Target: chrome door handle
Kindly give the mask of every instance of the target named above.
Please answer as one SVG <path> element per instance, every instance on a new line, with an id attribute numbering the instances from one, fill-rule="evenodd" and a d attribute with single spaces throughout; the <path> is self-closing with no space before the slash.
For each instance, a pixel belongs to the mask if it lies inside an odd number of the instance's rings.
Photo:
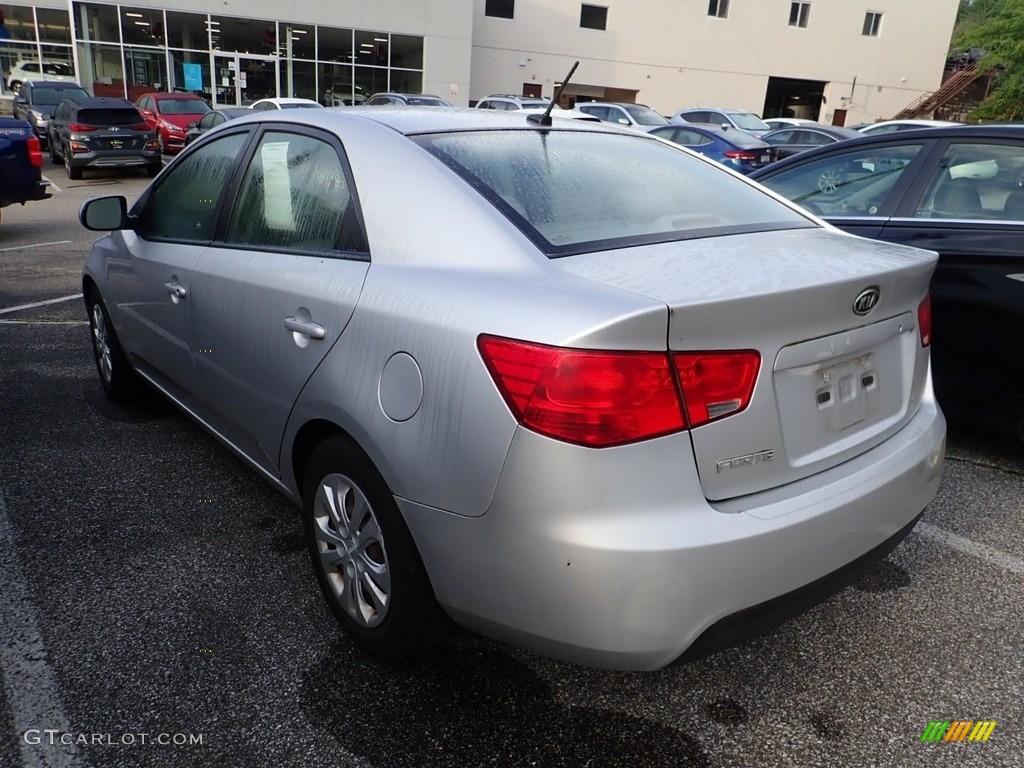
<path id="1" fill-rule="evenodd" d="M 185 288 L 179 284 L 173 282 L 169 282 L 165 283 L 165 287 L 171 296 L 176 299 L 182 299 L 188 294 Z"/>
<path id="2" fill-rule="evenodd" d="M 288 330 L 316 340 L 323 340 L 326 335 L 325 327 L 313 322 L 303 322 L 298 320 L 292 316 L 284 318 L 284 327 Z"/>

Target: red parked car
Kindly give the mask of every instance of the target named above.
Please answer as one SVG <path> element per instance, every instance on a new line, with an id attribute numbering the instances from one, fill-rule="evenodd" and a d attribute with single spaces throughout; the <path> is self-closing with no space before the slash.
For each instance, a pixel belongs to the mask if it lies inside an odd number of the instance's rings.
<path id="1" fill-rule="evenodd" d="M 199 121 L 212 108 L 200 96 L 187 93 L 150 93 L 139 98 L 135 103 L 148 125 L 157 130 L 162 154 L 177 154 L 185 145 L 185 137 L 190 125 Z"/>

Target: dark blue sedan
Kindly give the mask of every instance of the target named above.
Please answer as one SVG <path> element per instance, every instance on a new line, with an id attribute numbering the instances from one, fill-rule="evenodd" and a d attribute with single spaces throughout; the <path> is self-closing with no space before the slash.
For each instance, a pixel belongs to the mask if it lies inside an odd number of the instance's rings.
<path id="1" fill-rule="evenodd" d="M 743 174 L 747 174 L 771 162 L 770 148 L 767 143 L 743 131 L 711 124 L 689 124 L 685 126 L 669 125 L 650 130 L 651 134 L 684 146 L 711 159 L 715 160 Z"/>

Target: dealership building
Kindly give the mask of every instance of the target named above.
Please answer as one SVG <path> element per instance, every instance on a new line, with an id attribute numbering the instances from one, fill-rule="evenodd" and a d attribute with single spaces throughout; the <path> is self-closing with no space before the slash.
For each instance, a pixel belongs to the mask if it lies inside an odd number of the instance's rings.
<path id="1" fill-rule="evenodd" d="M 70 65 L 84 87 L 96 95 L 136 97 L 152 90 L 191 90 L 202 94 L 215 105 L 243 104 L 269 96 L 313 98 L 326 105 L 353 104 L 378 91 L 430 92 L 463 106 L 496 92 L 550 96 L 575 60 L 581 64 L 562 98 L 566 106 L 578 100 L 637 101 L 666 114 L 688 106 L 738 107 L 768 116 L 785 115 L 848 123 L 886 118 L 940 85 L 959 0 L 604 0 L 601 4 L 564 0 L 283 0 L 173 0 L 125 4 L 60 0 L 0 3 L 0 68 L 6 74 L 19 61 L 33 60 Z"/>

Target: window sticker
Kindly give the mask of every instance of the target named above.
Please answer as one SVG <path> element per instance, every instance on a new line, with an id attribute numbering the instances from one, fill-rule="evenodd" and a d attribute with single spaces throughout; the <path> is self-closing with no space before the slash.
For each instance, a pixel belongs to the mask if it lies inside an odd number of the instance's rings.
<path id="1" fill-rule="evenodd" d="M 288 153 L 289 143 L 285 142 L 265 143 L 261 148 L 261 156 L 264 179 L 264 217 L 267 228 L 272 229 L 293 232 L 297 229 L 292 204 L 290 176 L 288 164 Z"/>

